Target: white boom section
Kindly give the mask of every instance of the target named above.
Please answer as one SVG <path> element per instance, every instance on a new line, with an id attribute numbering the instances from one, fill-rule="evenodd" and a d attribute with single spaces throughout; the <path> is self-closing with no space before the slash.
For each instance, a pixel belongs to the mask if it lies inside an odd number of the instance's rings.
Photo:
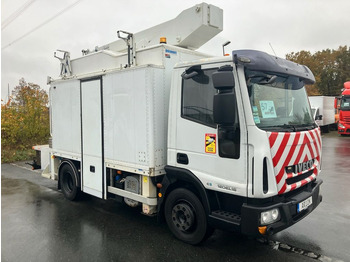
<path id="1" fill-rule="evenodd" d="M 167 37 L 167 44 L 195 50 L 197 49 L 207 42 L 223 30 L 223 10 L 218 7 L 204 3 L 201 3 L 183 11 L 174 19 L 134 34 L 133 36 L 136 44 L 136 49 L 143 48 L 154 45 L 159 44 L 160 37 Z M 109 50 L 116 52 L 124 52 L 127 48 L 124 40 L 121 39 L 100 47 L 96 47 L 94 51 Z"/>

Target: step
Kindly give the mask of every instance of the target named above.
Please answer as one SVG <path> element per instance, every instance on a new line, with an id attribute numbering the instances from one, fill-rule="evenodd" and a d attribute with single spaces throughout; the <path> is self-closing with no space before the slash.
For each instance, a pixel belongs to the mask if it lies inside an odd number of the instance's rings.
<path id="1" fill-rule="evenodd" d="M 210 216 L 216 218 L 233 223 L 237 225 L 240 225 L 241 220 L 241 216 L 231 212 L 220 210 L 215 210 L 217 211 L 213 211 Z"/>

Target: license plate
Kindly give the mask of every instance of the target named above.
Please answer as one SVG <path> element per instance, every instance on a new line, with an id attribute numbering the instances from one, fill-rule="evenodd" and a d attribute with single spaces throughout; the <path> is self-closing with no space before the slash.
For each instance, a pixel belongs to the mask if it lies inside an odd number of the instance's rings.
<path id="1" fill-rule="evenodd" d="M 312 197 L 310 197 L 305 200 L 299 203 L 298 203 L 297 207 L 297 211 L 300 212 L 303 210 L 307 209 L 311 204 L 312 206 Z"/>

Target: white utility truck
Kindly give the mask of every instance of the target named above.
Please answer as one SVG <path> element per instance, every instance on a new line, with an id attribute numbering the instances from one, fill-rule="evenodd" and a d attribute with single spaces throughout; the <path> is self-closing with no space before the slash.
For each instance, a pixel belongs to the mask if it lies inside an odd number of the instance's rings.
<path id="1" fill-rule="evenodd" d="M 318 206 L 323 198 L 319 193 L 322 180 L 316 178 L 320 172 L 321 144 L 320 131 L 313 120 L 304 84 L 314 83 L 314 76 L 307 67 L 257 51 L 249 50 L 233 51 L 230 56 L 214 57 L 194 51 L 223 29 L 223 10 L 215 6 L 202 3 L 184 11 L 174 19 L 136 34 L 118 30 L 119 40 L 93 50 L 84 49 L 82 57 L 71 60 L 69 52 L 63 51 L 63 56 L 57 56 L 61 62 L 61 76 L 57 79 L 47 78 L 50 85 L 50 105 L 52 144 L 50 151 L 51 161 L 45 172 L 53 179 L 57 179 L 59 187 L 67 199 L 74 200 L 82 192 L 104 199 L 113 198 L 120 199 L 130 206 L 141 208 L 143 214 L 164 217 L 173 234 L 185 243 L 196 244 L 208 237 L 214 228 L 237 231 L 247 235 L 270 235 L 292 225 L 302 219 Z"/>
<path id="2" fill-rule="evenodd" d="M 324 96 L 309 96 L 310 105 L 311 105 L 312 114 L 317 124 L 321 127 L 322 131 L 328 133 L 331 127 L 335 130 L 337 129 L 337 124 L 335 121 L 334 97 Z"/>

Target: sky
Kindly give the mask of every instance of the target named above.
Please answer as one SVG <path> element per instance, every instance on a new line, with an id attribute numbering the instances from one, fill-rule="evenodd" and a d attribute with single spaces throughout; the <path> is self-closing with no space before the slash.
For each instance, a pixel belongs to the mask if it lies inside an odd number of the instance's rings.
<path id="1" fill-rule="evenodd" d="M 19 82 L 22 77 L 28 82 L 38 84 L 48 92 L 47 77 L 58 78 L 60 71 L 60 61 L 52 56 L 57 49 L 69 51 L 72 59 L 80 57 L 82 49 L 92 49 L 117 40 L 117 29 L 135 33 L 169 20 L 173 19 L 183 10 L 200 3 L 200 0 L 179 0 L 175 1 L 161 0 L 79 0 L 1 0 L 1 99 L 7 100 L 9 86 L 11 91 Z M 210 0 L 206 3 L 218 6 L 224 11 L 223 31 L 199 49 L 198 51 L 218 56 L 222 55 L 222 44 L 227 41 L 231 41 L 230 45 L 226 47 L 227 52 L 232 50 L 243 49 L 254 49 L 284 57 L 287 53 L 307 50 L 313 53 L 327 48 L 334 49 L 345 45 L 350 46 L 350 0 L 216 0 Z M 21 7 L 23 12 L 17 12 Z"/>

